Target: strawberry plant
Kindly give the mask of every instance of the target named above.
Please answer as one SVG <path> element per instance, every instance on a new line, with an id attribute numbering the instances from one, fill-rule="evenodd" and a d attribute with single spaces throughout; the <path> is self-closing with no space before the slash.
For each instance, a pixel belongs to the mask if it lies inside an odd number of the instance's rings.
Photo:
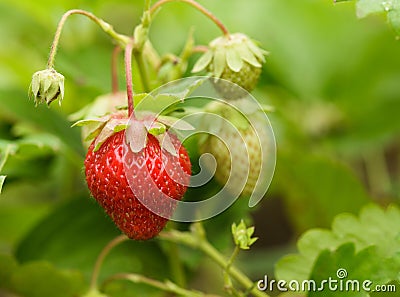
<path id="1" fill-rule="evenodd" d="M 73 2 L 74 10 L 66 0 L 52 3 L 45 0 L 14 2 L 7 0 L 0 3 L 0 40 L 4 46 L 0 50 L 2 79 L 0 92 L 0 296 L 122 297 L 131 296 L 397 296 L 400 287 L 399 132 L 398 80 L 400 65 L 397 42 L 389 28 L 378 18 L 384 14 L 394 30 L 398 32 L 397 1 L 353 1 L 354 6 L 304 0 L 233 1 L 158 0 Z M 46 67 L 42 70 L 47 51 L 47 44 L 51 44 Z M 354 10 L 358 17 L 377 15 L 358 22 L 354 17 Z"/>

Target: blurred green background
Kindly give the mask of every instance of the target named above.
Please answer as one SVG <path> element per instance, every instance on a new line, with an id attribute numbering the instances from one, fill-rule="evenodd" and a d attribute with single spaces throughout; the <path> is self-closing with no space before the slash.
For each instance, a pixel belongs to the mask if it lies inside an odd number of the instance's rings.
<path id="1" fill-rule="evenodd" d="M 277 259 L 293 249 L 295 241 L 304 230 L 316 227 L 328 227 L 335 215 L 344 212 L 358 213 L 361 207 L 372 201 L 382 205 L 400 202 L 400 43 L 382 16 L 373 16 L 360 20 L 356 19 L 354 3 L 333 4 L 331 0 L 200 0 L 202 4 L 220 18 L 232 32 L 241 31 L 256 39 L 271 53 L 264 67 L 262 78 L 254 95 L 262 102 L 274 106 L 276 110 L 270 117 L 277 138 L 278 156 L 276 173 L 270 190 L 258 209 L 248 210 L 245 201 L 240 201 L 227 212 L 206 222 L 205 226 L 211 241 L 223 252 L 231 249 L 230 224 L 244 217 L 254 222 L 259 239 L 252 251 L 241 255 L 239 263 L 255 280 L 272 271 Z M 111 91 L 110 61 L 113 45 L 104 33 L 82 16 L 72 16 L 64 29 L 56 62 L 56 69 L 66 77 L 66 95 L 61 109 L 56 103 L 50 109 L 43 107 L 36 108 L 28 101 L 27 92 L 32 74 L 45 67 L 51 42 L 59 19 L 67 9 L 78 8 L 90 11 L 113 25 L 116 31 L 129 35 L 139 22 L 144 0 L 89 1 L 3 0 L 0 4 L 0 135 L 1 162 L 11 152 L 0 175 L 7 175 L 0 200 L 0 297 L 4 288 L 23 296 L 70 296 L 84 292 L 96 257 L 104 245 L 119 233 L 89 196 L 84 180 L 83 167 L 84 150 L 81 145 L 79 128 L 71 128 L 67 116 L 102 94 Z M 196 44 L 206 44 L 219 35 L 218 29 L 202 15 L 181 2 L 165 6 L 159 13 L 151 28 L 151 40 L 160 53 L 180 53 L 191 27 L 195 28 Z M 171 278 L 164 246 L 155 240 L 144 243 L 126 243 L 117 248 L 106 261 L 101 278 L 125 270 L 161 279 Z M 188 282 L 196 288 L 213 291 L 221 288 L 219 271 L 195 252 L 182 248 L 180 252 L 188 274 Z M 116 284 L 107 289 L 116 296 L 160 296 L 160 292 L 141 286 L 134 286 L 135 293 L 123 293 L 128 284 Z M 120 88 L 124 87 L 121 62 Z"/>

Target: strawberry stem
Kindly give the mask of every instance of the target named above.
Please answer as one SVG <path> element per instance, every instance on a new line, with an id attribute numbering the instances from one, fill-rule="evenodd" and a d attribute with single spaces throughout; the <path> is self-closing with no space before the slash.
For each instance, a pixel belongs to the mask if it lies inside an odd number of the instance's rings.
<path id="1" fill-rule="evenodd" d="M 134 105 L 133 92 L 132 71 L 132 54 L 134 45 L 133 40 L 127 44 L 125 48 L 125 64 L 126 84 L 127 89 L 128 107 L 128 112 L 129 116 L 133 116 L 134 114 Z"/>
<path id="2" fill-rule="evenodd" d="M 128 36 L 123 35 L 119 34 L 113 30 L 112 26 L 106 22 L 101 19 L 97 17 L 93 14 L 84 10 L 74 9 L 75 10 L 70 10 L 65 13 L 62 17 L 58 24 L 57 28 L 51 48 L 47 65 L 48 69 L 54 68 L 55 57 L 57 52 L 59 42 L 62 30 L 68 17 L 72 15 L 77 14 L 83 15 L 87 17 L 93 21 L 102 28 L 101 29 L 116 41 L 123 47 L 130 41 Z"/>
<path id="3" fill-rule="evenodd" d="M 229 263 L 229 261 L 218 250 L 213 247 L 205 237 L 195 233 L 196 232 L 182 232 L 175 230 L 169 231 L 163 231 L 159 234 L 159 238 L 166 241 L 178 243 L 188 246 L 201 251 L 216 263 L 234 279 L 244 287 L 252 294 L 257 297 L 269 297 L 269 295 L 262 291 L 258 290 L 254 283 L 242 272 L 237 268 Z"/>
<path id="4" fill-rule="evenodd" d="M 103 287 L 107 285 L 110 282 L 116 280 L 126 280 L 136 284 L 144 284 L 161 290 L 167 292 L 180 296 L 193 297 L 221 297 L 218 295 L 209 295 L 202 292 L 190 290 L 185 289 L 172 282 L 167 280 L 168 281 L 163 282 L 137 274 L 131 274 L 123 273 L 121 274 L 117 274 L 111 277 L 105 281 Z"/>
<path id="5" fill-rule="evenodd" d="M 157 10 L 159 8 L 163 5 L 167 3 L 174 2 L 183 2 L 189 4 L 202 13 L 215 23 L 218 26 L 225 36 L 229 36 L 230 35 L 228 30 L 225 26 L 217 17 L 204 7 L 195 1 L 193 0 L 161 0 L 156 3 L 150 8 L 150 15 L 154 14 Z"/>
<path id="6" fill-rule="evenodd" d="M 204 45 L 199 45 L 194 47 L 193 46 L 192 53 L 207 53 L 205 52 L 209 51 L 209 47 Z"/>
<path id="7" fill-rule="evenodd" d="M 112 93 L 114 94 L 118 93 L 119 89 L 118 82 L 118 58 L 120 51 L 121 53 L 121 48 L 120 46 L 116 46 L 113 51 L 112 56 L 111 64 L 112 80 Z"/>
<path id="8" fill-rule="evenodd" d="M 150 10 L 151 6 L 151 0 L 145 0 L 145 3 L 144 8 L 145 6 L 145 11 L 146 11 Z"/>
<path id="9" fill-rule="evenodd" d="M 147 93 L 151 91 L 149 84 L 148 78 L 147 67 L 143 56 L 143 52 L 141 51 L 136 51 L 135 49 L 134 54 L 134 56 L 138 67 L 137 68 L 139 72 L 141 79 L 142 84 L 144 93 Z"/>
<path id="10" fill-rule="evenodd" d="M 104 261 L 105 257 L 109 254 L 111 250 L 123 242 L 127 241 L 130 239 L 125 235 L 121 235 L 117 237 L 116 237 L 105 246 L 99 255 L 96 261 L 93 271 L 90 284 L 90 289 L 94 290 L 97 289 L 97 282 L 101 267 Z"/>

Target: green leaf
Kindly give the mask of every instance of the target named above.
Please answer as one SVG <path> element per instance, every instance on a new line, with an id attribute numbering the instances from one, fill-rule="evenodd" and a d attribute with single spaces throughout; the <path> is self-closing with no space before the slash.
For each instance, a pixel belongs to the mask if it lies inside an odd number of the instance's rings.
<path id="1" fill-rule="evenodd" d="M 351 283 L 354 284 L 355 288 L 360 288 L 360 290 L 353 290 L 349 289 L 348 291 L 330 290 L 326 287 L 324 291 L 324 296 L 369 296 L 369 292 L 362 289 L 364 281 L 371 281 L 369 288 L 372 292 L 377 285 L 383 285 L 398 278 L 398 274 L 400 265 L 400 254 L 395 257 L 389 258 L 382 258 L 377 250 L 376 246 L 370 246 L 357 252 L 354 243 L 345 243 L 337 248 L 335 251 L 324 250 L 317 259 L 309 279 L 315 280 L 317 284 L 330 278 L 338 282 L 338 288 L 341 280 L 344 284 L 344 288 Z M 320 296 L 321 292 L 311 291 L 308 296 Z"/>
<path id="2" fill-rule="evenodd" d="M 395 31 L 396 33 L 400 35 L 400 1 L 396 0 L 397 5 L 392 9 L 389 10 L 387 15 L 388 21 L 391 25 Z"/>
<path id="3" fill-rule="evenodd" d="M 15 147 L 11 144 L 3 144 L 3 148 L 0 142 L 0 149 L 1 147 L 0 156 L 0 172 L 2 171 L 5 164 L 11 152 L 15 150 L 14 149 Z M 6 177 L 5 175 L 0 175 L 0 195 L 4 184 Z"/>
<path id="4" fill-rule="evenodd" d="M 80 197 L 62 205 L 56 209 L 46 217 L 20 241 L 19 245 L 16 249 L 16 257 L 20 262 L 25 263 L 41 259 L 49 262 L 62 269 L 72 269 L 82 271 L 87 281 L 89 281 L 95 261 L 100 252 L 109 241 L 121 234 L 112 222 L 94 200 L 87 197 Z M 138 242 L 128 241 L 113 249 L 105 261 L 100 276 L 100 282 L 115 273 L 130 272 L 140 273 L 161 279 L 168 277 L 167 260 L 155 241 Z M 46 296 L 59 296 L 57 295 L 42 295 Z"/>
<path id="5" fill-rule="evenodd" d="M 357 15 L 360 19 L 374 13 L 381 13 L 385 11 L 385 6 L 382 4 L 386 1 L 368 0 L 358 0 L 356 3 Z M 390 1 L 392 0 L 387 0 Z"/>
<path id="6" fill-rule="evenodd" d="M 275 180 L 284 182 L 281 187 L 285 193 L 289 211 L 291 212 L 293 221 L 296 225 L 297 229 L 302 232 L 312 227 L 328 227 L 336 215 L 343 212 L 350 212 L 354 213 L 358 212 L 361 207 L 368 203 L 370 199 L 364 187 L 349 168 L 342 163 L 323 157 L 310 154 L 287 153 L 282 150 L 278 157 L 278 163 L 282 164 L 281 169 L 277 170 Z M 296 163 L 296 167 L 291 165 Z"/>
<path id="7" fill-rule="evenodd" d="M 151 112 L 155 113 L 157 115 L 167 115 L 172 112 L 176 110 L 176 106 L 181 103 L 200 87 L 208 78 L 200 77 L 194 77 L 188 78 L 182 80 L 178 80 L 167 84 L 157 89 L 140 100 L 140 102 L 135 106 L 135 110 L 137 113 L 144 112 L 146 113 Z"/>
<path id="8" fill-rule="evenodd" d="M 52 109 L 42 106 L 34 107 L 32 103 L 27 100 L 25 100 L 26 96 L 25 92 L 16 91 L 10 90 L 6 91 L 0 90 L 0 114 L 5 114 L 17 120 L 31 123 L 39 127 L 44 131 L 56 136 L 74 152 L 83 157 L 85 153 L 82 146 L 80 135 L 78 131 L 70 128 L 70 124 L 65 117 Z"/>
<path id="9" fill-rule="evenodd" d="M 37 262 L 32 262 L 24 264 L 14 271 L 11 277 L 10 285 L 15 293 L 28 297 L 39 297 L 48 296 L 69 297 L 78 296 L 84 292 L 84 281 L 83 277 L 79 272 L 75 271 L 58 270 L 51 264 L 45 261 L 41 261 Z"/>
<path id="10" fill-rule="evenodd" d="M 336 251 L 341 245 L 351 243 L 354 247 L 356 254 L 374 245 L 373 256 L 377 262 L 387 263 L 391 261 L 400 267 L 399 256 L 400 258 L 400 211 L 398 207 L 391 206 L 384 210 L 375 205 L 367 205 L 360 213 L 359 217 L 349 214 L 341 214 L 336 217 L 332 225 L 332 230 L 313 229 L 305 233 L 299 240 L 297 244 L 299 253 L 294 255 L 289 255 L 282 258 L 276 265 L 276 278 L 286 280 L 297 280 L 301 281 L 310 279 L 314 267 L 317 260 L 324 251 Z M 391 272 L 392 266 L 388 264 L 387 267 Z M 370 275 L 364 275 L 364 277 L 373 277 Z M 379 279 L 381 283 L 385 279 Z M 396 280 L 394 279 L 389 279 L 385 281 Z M 336 267 L 337 270 L 342 267 Z"/>
<path id="11" fill-rule="evenodd" d="M 187 131 L 193 130 L 195 129 L 192 125 L 185 121 L 181 119 L 176 118 L 171 116 L 158 116 L 157 120 L 162 123 L 170 127 L 173 127 L 173 129 Z"/>
<path id="12" fill-rule="evenodd" d="M 4 184 L 6 177 L 7 176 L 1 175 L 0 176 L 0 195 L 2 191 L 2 188 Z"/>
<path id="13" fill-rule="evenodd" d="M 8 255 L 1 255 L 0 253 L 0 288 L 9 288 L 10 286 L 10 280 L 11 276 L 15 270 L 16 270 L 18 265 L 17 262 L 12 256 Z"/>

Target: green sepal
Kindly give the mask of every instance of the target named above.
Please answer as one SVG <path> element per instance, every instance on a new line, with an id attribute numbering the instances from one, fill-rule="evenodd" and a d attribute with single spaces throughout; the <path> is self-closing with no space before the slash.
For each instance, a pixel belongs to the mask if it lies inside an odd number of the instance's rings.
<path id="1" fill-rule="evenodd" d="M 165 150 L 174 156 L 178 156 L 178 152 L 174 145 L 173 144 L 169 135 L 169 133 L 165 133 L 157 136 L 156 137 L 158 140 L 160 144 L 161 148 Z"/>
<path id="2" fill-rule="evenodd" d="M 147 141 L 147 131 L 144 122 L 135 119 L 131 121 L 130 121 L 129 125 L 126 130 L 126 141 L 130 148 L 132 152 L 137 153 L 139 153 L 142 149 L 146 147 Z M 130 141 L 133 140 L 135 141 Z"/>
<path id="3" fill-rule="evenodd" d="M 195 64 L 192 70 L 192 73 L 196 73 L 202 71 L 206 69 L 213 59 L 213 55 L 212 51 L 209 50 L 201 56 L 197 62 Z"/>
<path id="4" fill-rule="evenodd" d="M 226 36 L 219 37 L 210 42 L 208 51 L 201 56 L 194 66 L 192 70 L 193 73 L 199 72 L 206 69 L 212 72 L 212 75 L 218 78 L 221 77 L 225 70 L 228 68 L 234 72 L 238 72 L 243 68 L 245 63 L 247 63 L 256 68 L 261 68 L 263 63 L 265 62 L 265 56 L 269 54 L 268 52 L 262 49 L 252 40 L 247 36 L 241 33 L 237 33 Z"/>
<path id="5" fill-rule="evenodd" d="M 239 51 L 238 52 L 235 48 L 231 47 L 232 48 L 228 48 L 226 52 L 226 61 L 228 66 L 231 70 L 235 72 L 239 72 L 242 68 L 244 63 Z"/>
<path id="6" fill-rule="evenodd" d="M 96 139 L 94 144 L 94 148 L 93 150 L 94 152 L 98 151 L 104 142 L 110 137 L 116 133 L 117 133 L 124 130 L 128 127 L 128 119 L 112 118 L 107 122 L 101 130 Z"/>
<path id="7" fill-rule="evenodd" d="M 163 124 L 159 122 L 153 122 L 149 127 L 145 127 L 147 128 L 147 132 L 154 136 L 157 136 L 163 134 L 167 131 L 167 127 Z"/>
<path id="8" fill-rule="evenodd" d="M 238 46 L 237 44 L 236 50 L 239 54 L 242 59 L 246 62 L 255 67 L 260 68 L 262 67 L 261 63 L 259 62 L 253 53 L 246 44 L 239 44 Z"/>
<path id="9" fill-rule="evenodd" d="M 214 54 L 213 67 L 215 77 L 219 78 L 220 77 L 221 77 L 223 72 L 224 72 L 226 65 L 226 49 L 224 48 L 217 48 Z"/>
<path id="10" fill-rule="evenodd" d="M 246 250 L 250 249 L 250 246 L 254 244 L 258 239 L 257 237 L 252 237 L 254 233 L 255 229 L 254 227 L 247 227 L 244 221 L 242 219 L 239 225 L 236 225 L 234 222 L 232 225 L 232 233 L 235 244 L 241 249 Z"/>

